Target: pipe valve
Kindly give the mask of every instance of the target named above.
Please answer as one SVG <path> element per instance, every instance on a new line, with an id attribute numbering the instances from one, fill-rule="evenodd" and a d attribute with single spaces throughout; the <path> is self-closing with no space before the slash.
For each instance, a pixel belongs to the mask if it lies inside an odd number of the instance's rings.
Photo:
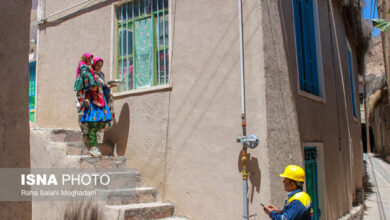
<path id="1" fill-rule="evenodd" d="M 236 140 L 238 143 L 242 143 L 243 145 L 252 149 L 256 148 L 258 146 L 259 140 L 258 136 L 253 134 L 249 135 L 248 137 L 239 135 Z"/>

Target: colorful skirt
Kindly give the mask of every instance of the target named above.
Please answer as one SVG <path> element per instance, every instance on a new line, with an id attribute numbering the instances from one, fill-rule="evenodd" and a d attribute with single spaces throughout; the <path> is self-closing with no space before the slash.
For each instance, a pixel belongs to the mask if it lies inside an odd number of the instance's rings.
<path id="1" fill-rule="evenodd" d="M 99 107 L 93 104 L 91 99 L 90 101 L 90 105 L 88 109 L 87 108 L 84 110 L 84 114 L 82 115 L 80 120 L 82 123 L 89 122 L 104 122 L 108 123 L 112 120 L 112 116 L 106 101 L 104 99 L 105 103 L 104 107 Z"/>

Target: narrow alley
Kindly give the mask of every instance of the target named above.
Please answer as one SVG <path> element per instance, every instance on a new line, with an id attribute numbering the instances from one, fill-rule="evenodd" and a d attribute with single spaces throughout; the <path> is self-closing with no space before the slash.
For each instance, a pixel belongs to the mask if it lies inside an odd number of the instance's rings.
<path id="1" fill-rule="evenodd" d="M 364 218 L 366 220 L 384 220 L 389 219 L 390 215 L 390 197 L 387 195 L 390 195 L 390 164 L 380 158 L 374 156 L 374 154 L 364 154 L 364 160 L 367 166 L 367 171 L 373 192 L 369 194 L 365 202 L 366 208 Z"/>

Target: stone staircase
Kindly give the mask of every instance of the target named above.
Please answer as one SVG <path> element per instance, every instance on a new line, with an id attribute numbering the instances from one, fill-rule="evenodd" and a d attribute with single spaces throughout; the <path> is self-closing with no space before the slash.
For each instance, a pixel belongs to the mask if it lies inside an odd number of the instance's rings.
<path id="1" fill-rule="evenodd" d="M 103 158 L 94 158 L 90 156 L 88 151 L 81 142 L 82 135 L 80 131 L 62 130 L 52 130 L 50 137 L 52 142 L 63 143 L 66 148 L 67 159 L 78 162 L 73 162 L 74 168 L 88 168 L 98 170 L 110 170 L 104 173 L 110 176 L 111 182 L 106 186 L 98 186 L 98 190 L 104 193 L 105 197 L 105 202 L 103 210 L 104 219 L 143 220 L 155 219 L 172 220 L 185 220 L 187 219 L 174 216 L 174 205 L 167 203 L 157 201 L 157 192 L 154 188 L 143 186 L 143 182 L 139 171 L 127 168 L 126 160 L 126 156 L 115 156 L 114 147 L 110 144 L 99 144 L 99 148 L 103 154 Z M 98 138 L 98 143 L 102 142 L 101 134 Z"/>

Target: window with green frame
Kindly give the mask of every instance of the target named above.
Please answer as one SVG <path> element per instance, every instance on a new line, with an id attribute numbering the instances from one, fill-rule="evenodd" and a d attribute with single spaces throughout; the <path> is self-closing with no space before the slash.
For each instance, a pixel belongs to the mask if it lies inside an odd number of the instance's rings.
<path id="1" fill-rule="evenodd" d="M 120 92 L 161 85 L 168 84 L 169 80 L 169 55 L 168 51 L 169 47 L 169 42 L 168 0 L 134 0 L 125 3 L 116 8 L 117 28 L 117 51 L 116 78 L 124 82 L 117 87 L 117 92 Z"/>

